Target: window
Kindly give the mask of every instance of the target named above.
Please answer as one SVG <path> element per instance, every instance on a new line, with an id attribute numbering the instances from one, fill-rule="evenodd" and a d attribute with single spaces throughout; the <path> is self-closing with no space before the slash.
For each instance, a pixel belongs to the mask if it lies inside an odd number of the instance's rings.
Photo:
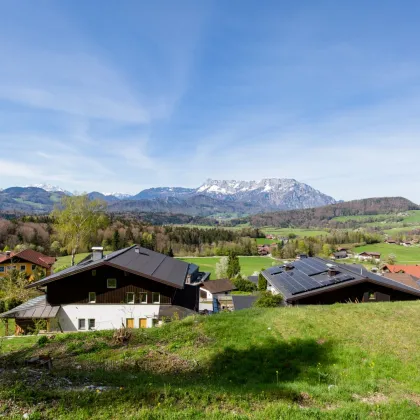
<path id="1" fill-rule="evenodd" d="M 25 265 L 21 265 L 20 267 L 20 271 L 25 271 L 26 270 L 26 266 Z"/>
<path id="2" fill-rule="evenodd" d="M 95 329 L 95 319 L 88 319 L 88 329 L 91 330 Z"/>
<path id="3" fill-rule="evenodd" d="M 157 304 L 155 303 L 160 303 L 160 293 L 156 292 L 153 292 L 152 295 L 152 303 Z"/>
<path id="4" fill-rule="evenodd" d="M 32 264 L 31 268 L 33 272 L 35 270 L 36 266 L 35 264 Z"/>
<path id="5" fill-rule="evenodd" d="M 128 292 L 126 295 L 126 302 L 129 304 L 134 304 L 135 302 L 135 293 L 131 292 Z"/>
<path id="6" fill-rule="evenodd" d="M 146 292 L 141 292 L 140 295 L 140 303 L 142 304 L 146 304 L 148 303 L 147 294 Z"/>
<path id="7" fill-rule="evenodd" d="M 92 272 L 92 276 L 96 276 L 96 270 L 92 270 L 91 274 Z"/>
<path id="8" fill-rule="evenodd" d="M 96 303 L 96 293 L 94 292 L 89 292 L 88 301 L 90 303 Z"/>
<path id="9" fill-rule="evenodd" d="M 4 272 L 5 271 L 5 267 L 0 267 L 0 272 Z"/>
<path id="10" fill-rule="evenodd" d="M 114 278 L 108 278 L 107 281 L 107 288 L 116 288 L 117 286 L 117 280 Z"/>
<path id="11" fill-rule="evenodd" d="M 7 269 L 9 271 L 16 270 L 16 266 L 8 266 Z"/>
<path id="12" fill-rule="evenodd" d="M 78 329 L 81 330 L 85 330 L 86 328 L 86 324 L 85 319 L 79 319 L 78 322 Z"/>

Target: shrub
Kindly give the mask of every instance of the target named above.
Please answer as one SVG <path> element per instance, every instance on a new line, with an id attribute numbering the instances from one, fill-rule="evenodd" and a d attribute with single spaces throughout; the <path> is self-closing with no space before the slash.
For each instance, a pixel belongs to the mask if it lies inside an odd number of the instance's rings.
<path id="1" fill-rule="evenodd" d="M 257 289 L 256 285 L 252 282 L 246 279 L 240 277 L 238 278 L 230 280 L 232 281 L 238 291 L 249 292 L 255 291 Z"/>
<path id="2" fill-rule="evenodd" d="M 281 305 L 283 301 L 283 296 L 279 294 L 274 294 L 268 291 L 262 291 L 264 292 L 260 292 L 258 299 L 254 302 L 254 306 L 264 308 L 277 307 Z"/>
<path id="3" fill-rule="evenodd" d="M 258 280 L 258 290 L 261 291 L 265 291 L 267 288 L 267 281 L 263 275 L 261 274 L 263 273 L 259 273 Z"/>
<path id="4" fill-rule="evenodd" d="M 41 336 L 38 340 L 38 345 L 41 347 L 46 346 L 44 345 L 48 343 L 48 337 L 44 335 L 45 336 Z"/>

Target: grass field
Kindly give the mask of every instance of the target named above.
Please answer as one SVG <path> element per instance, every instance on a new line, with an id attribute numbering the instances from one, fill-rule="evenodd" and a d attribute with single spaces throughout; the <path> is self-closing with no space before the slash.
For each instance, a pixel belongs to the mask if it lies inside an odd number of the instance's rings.
<path id="1" fill-rule="evenodd" d="M 196 316 L 148 330 L 134 330 L 129 346 L 114 345 L 111 331 L 58 335 L 43 347 L 35 343 L 22 342 L 22 350 L 0 357 L 3 366 L 13 366 L 1 372 L 0 391 L 0 411 L 8 418 L 21 418 L 24 412 L 34 419 L 216 419 L 220 420 L 247 419 L 398 419 L 418 419 L 420 415 L 420 385 L 418 370 L 420 363 L 420 302 L 395 303 L 349 304 L 268 309 L 253 309 L 204 317 Z M 54 359 L 54 369 L 51 373 L 22 368 L 23 360 L 38 354 L 50 354 Z M 100 384 L 109 388 L 86 390 L 85 386 Z"/>
<path id="2" fill-rule="evenodd" d="M 256 238 L 257 245 L 270 244 L 274 243 L 278 243 L 279 241 L 280 240 L 275 240 L 263 238 Z"/>
<path id="3" fill-rule="evenodd" d="M 259 271 L 263 268 L 267 268 L 272 266 L 274 262 L 274 264 L 279 264 L 280 260 L 276 260 L 269 257 L 254 257 L 240 256 L 239 259 L 242 274 L 247 276 L 252 275 L 255 271 Z M 201 271 L 209 271 L 211 274 L 211 279 L 216 279 L 217 277 L 215 271 L 216 263 L 220 261 L 220 257 L 205 257 L 201 258 L 179 258 L 182 260 L 188 262 L 193 263 L 199 266 Z"/>
<path id="4" fill-rule="evenodd" d="M 396 227 L 388 229 L 384 229 L 386 230 L 382 231 L 392 237 L 399 234 L 404 234 L 408 232 L 412 231 L 415 229 L 420 229 L 420 225 L 411 225 L 413 226 L 405 227 Z"/>
<path id="5" fill-rule="evenodd" d="M 389 254 L 394 254 L 396 257 L 398 263 L 403 264 L 420 264 L 420 247 L 416 246 L 406 247 L 398 245 L 381 243 L 354 248 L 354 252 L 359 253 L 364 251 L 377 252 L 381 253 L 381 259 L 385 262 Z"/>
<path id="6" fill-rule="evenodd" d="M 297 236 L 306 237 L 304 236 L 310 237 L 326 235 L 327 233 L 326 231 L 317 229 L 308 229 L 288 228 L 263 227 L 259 229 L 266 234 L 281 235 L 279 236 L 287 237 L 291 232 Z"/>
<path id="7" fill-rule="evenodd" d="M 406 223 L 410 223 L 419 224 L 420 226 L 420 210 L 409 211 L 409 216 L 404 218 L 404 222 Z"/>

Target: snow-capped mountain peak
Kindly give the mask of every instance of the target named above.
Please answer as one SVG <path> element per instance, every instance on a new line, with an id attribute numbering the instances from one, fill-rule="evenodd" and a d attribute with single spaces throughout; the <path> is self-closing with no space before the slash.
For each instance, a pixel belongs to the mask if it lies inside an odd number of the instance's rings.
<path id="1" fill-rule="evenodd" d="M 56 186 L 49 184 L 33 184 L 25 186 L 25 188 L 29 187 L 38 188 L 42 189 L 48 192 L 61 192 L 67 195 L 72 195 L 72 193 L 58 186 Z"/>
<path id="2" fill-rule="evenodd" d="M 322 193 L 306 184 L 298 182 L 294 179 L 269 178 L 259 181 L 214 180 L 209 179 L 195 191 L 198 194 L 210 195 L 219 199 L 227 199 L 239 201 L 257 203 L 271 208 L 286 209 L 314 207 L 331 204 L 336 202 L 333 198 Z"/>
<path id="3" fill-rule="evenodd" d="M 116 192 L 112 192 L 110 193 L 102 193 L 106 196 L 113 196 L 121 200 L 128 199 L 132 197 L 132 194 Z"/>

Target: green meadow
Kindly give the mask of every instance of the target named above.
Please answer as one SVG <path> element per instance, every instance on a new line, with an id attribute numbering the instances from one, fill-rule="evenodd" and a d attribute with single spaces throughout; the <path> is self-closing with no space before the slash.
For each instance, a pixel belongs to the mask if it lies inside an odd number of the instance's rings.
<path id="1" fill-rule="evenodd" d="M 398 245 L 383 243 L 373 244 L 354 248 L 354 253 L 360 253 L 364 251 L 373 252 L 377 252 L 381 253 L 381 259 L 385 262 L 389 254 L 394 254 L 398 263 L 403 264 L 420 264 L 420 247 L 416 246 L 406 247 Z"/>
<path id="2" fill-rule="evenodd" d="M 245 310 L 208 316 L 195 316 L 147 330 L 133 330 L 129 345 L 118 345 L 113 339 L 113 331 L 61 334 L 38 344 L 38 337 L 29 337 L 29 341 L 9 340 L 21 344 L 12 351 L 3 351 L 0 362 L 6 368 L 1 372 L 0 391 L 0 411 L 5 418 L 22 418 L 24 413 L 28 419 L 207 419 L 227 420 L 306 419 L 367 419 L 412 420 L 420 418 L 420 382 L 418 376 L 420 361 L 420 302 L 389 302 L 369 304 L 344 304 Z M 50 354 L 54 359 L 52 372 L 24 368 L 24 360 L 38 354 Z"/>
<path id="3" fill-rule="evenodd" d="M 246 276 L 252 275 L 256 271 L 260 271 L 273 265 L 280 264 L 282 261 L 267 257 L 263 257 L 255 256 L 257 257 L 247 256 L 240 256 L 239 260 L 241 268 L 241 273 Z M 182 260 L 188 262 L 193 263 L 199 266 L 201 271 L 207 271 L 211 273 L 211 279 L 217 279 L 215 268 L 221 257 L 199 257 L 197 258 L 179 258 Z"/>

